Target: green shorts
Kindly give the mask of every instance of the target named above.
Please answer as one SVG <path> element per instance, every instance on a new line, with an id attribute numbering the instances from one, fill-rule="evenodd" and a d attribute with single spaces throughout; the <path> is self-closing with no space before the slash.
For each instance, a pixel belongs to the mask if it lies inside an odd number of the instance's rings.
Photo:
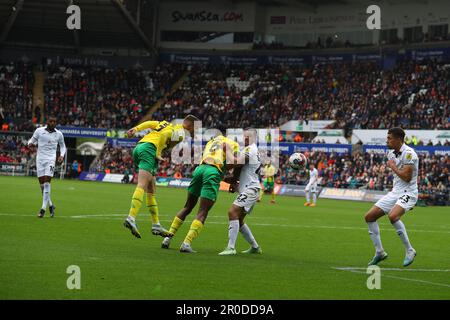
<path id="1" fill-rule="evenodd" d="M 270 182 L 269 183 L 266 179 L 263 183 L 264 189 L 267 191 L 272 191 L 274 187 L 274 181 Z"/>
<path id="2" fill-rule="evenodd" d="M 192 179 L 188 188 L 188 192 L 198 197 L 205 198 L 215 202 L 217 198 L 221 180 L 222 180 L 222 173 L 214 166 L 203 164 L 200 165 L 194 170 Z"/>
<path id="3" fill-rule="evenodd" d="M 141 169 L 149 172 L 153 175 L 155 175 L 157 171 L 158 167 L 158 162 L 156 158 L 156 152 L 157 150 L 155 145 L 147 142 L 138 143 L 134 149 L 132 155 L 134 164 L 137 169 Z"/>

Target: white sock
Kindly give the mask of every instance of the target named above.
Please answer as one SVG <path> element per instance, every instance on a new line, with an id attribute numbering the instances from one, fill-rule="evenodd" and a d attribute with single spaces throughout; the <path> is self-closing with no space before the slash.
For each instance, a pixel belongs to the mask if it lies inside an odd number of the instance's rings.
<path id="1" fill-rule="evenodd" d="M 306 193 L 305 191 L 306 198 L 306 202 L 310 202 L 310 194 L 308 190 Z"/>
<path id="2" fill-rule="evenodd" d="M 313 202 L 315 205 L 317 197 L 315 192 L 313 192 Z"/>
<path id="3" fill-rule="evenodd" d="M 384 252 L 381 241 L 379 226 L 377 222 L 368 222 L 369 234 L 372 241 L 376 249 L 376 253 L 378 254 Z"/>
<path id="4" fill-rule="evenodd" d="M 240 231 L 243 236 L 250 245 L 254 248 L 258 248 L 259 246 L 256 241 L 249 227 L 245 224 L 240 228 Z"/>
<path id="5" fill-rule="evenodd" d="M 50 191 L 50 183 L 46 182 L 43 186 L 43 198 L 42 209 L 45 210 L 46 210 L 48 204 Z"/>
<path id="6" fill-rule="evenodd" d="M 49 206 L 53 206 L 53 204 L 51 198 L 51 185 L 52 184 L 48 183 L 48 204 Z"/>
<path id="7" fill-rule="evenodd" d="M 231 220 L 229 223 L 229 238 L 228 247 L 234 249 L 239 231 L 239 220 Z"/>
<path id="8" fill-rule="evenodd" d="M 404 245 L 407 251 L 411 250 L 413 249 L 411 245 L 406 231 L 405 226 L 401 220 L 399 220 L 394 223 L 392 223 L 392 224 L 396 230 L 396 231 Z"/>

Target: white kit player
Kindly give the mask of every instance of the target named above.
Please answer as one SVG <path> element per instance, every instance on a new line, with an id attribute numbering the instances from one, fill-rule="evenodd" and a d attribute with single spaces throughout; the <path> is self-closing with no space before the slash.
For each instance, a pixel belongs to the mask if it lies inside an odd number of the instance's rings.
<path id="1" fill-rule="evenodd" d="M 49 117 L 46 126 L 44 127 L 37 128 L 33 134 L 32 138 L 29 140 L 28 145 L 37 145 L 37 152 L 36 161 L 37 175 L 40 185 L 43 197 L 42 206 L 37 216 L 41 219 L 44 215 L 48 204 L 49 207 L 50 216 L 54 218 L 55 208 L 50 196 L 51 190 L 50 183 L 54 173 L 56 156 L 57 154 L 57 146 L 60 145 L 60 155 L 57 160 L 59 164 L 63 162 L 66 151 L 63 134 L 55 128 L 56 124 L 56 117 Z"/>
<path id="2" fill-rule="evenodd" d="M 229 219 L 229 240 L 227 248 L 218 255 L 236 255 L 235 245 L 239 231 L 251 246 L 248 250 L 241 252 L 248 254 L 261 254 L 262 251 L 255 239 L 248 225 L 244 223 L 245 216 L 251 212 L 255 204 L 259 200 L 260 184 L 259 173 L 261 165 L 258 149 L 256 143 L 257 131 L 253 129 L 246 129 L 244 132 L 245 147 L 237 162 L 244 164 L 238 169 L 234 169 L 234 175 L 239 174 L 238 190 L 239 194 L 231 206 L 228 213 Z M 231 192 L 236 184 L 231 179 Z"/>
<path id="3" fill-rule="evenodd" d="M 319 176 L 318 171 L 314 166 L 315 165 L 311 163 L 309 166 L 310 166 L 309 175 L 309 181 L 305 188 L 306 201 L 304 205 L 305 206 L 312 206 L 312 207 L 316 206 L 317 194 L 317 190 L 318 180 Z M 310 202 L 311 196 L 311 192 L 313 195 L 313 202 Z"/>
<path id="4" fill-rule="evenodd" d="M 416 203 L 418 196 L 418 188 L 417 181 L 419 160 L 415 151 L 404 143 L 405 131 L 400 128 L 393 128 L 388 131 L 387 140 L 387 145 L 388 149 L 392 149 L 388 154 L 388 160 L 386 165 L 394 172 L 393 190 L 384 196 L 366 213 L 365 218 L 368 225 L 370 237 L 376 249 L 376 254 L 368 265 L 375 265 L 388 257 L 382 246 L 379 227 L 376 221 L 384 215 L 387 214 L 390 221 L 400 238 L 406 249 L 406 256 L 403 263 L 404 268 L 413 262 L 416 255 L 416 251 L 411 245 L 404 224 L 400 219 L 408 210 L 412 210 Z"/>

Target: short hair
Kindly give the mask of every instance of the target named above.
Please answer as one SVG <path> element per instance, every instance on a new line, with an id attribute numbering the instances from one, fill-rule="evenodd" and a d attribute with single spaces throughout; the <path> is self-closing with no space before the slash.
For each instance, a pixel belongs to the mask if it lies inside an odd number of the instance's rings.
<path id="1" fill-rule="evenodd" d="M 188 121 L 194 123 L 196 121 L 200 121 L 200 119 L 195 116 L 191 114 L 187 115 L 184 119 L 184 121 Z"/>
<path id="2" fill-rule="evenodd" d="M 405 137 L 405 132 L 402 128 L 398 127 L 395 127 L 388 130 L 388 134 L 390 134 L 397 138 L 401 139 L 403 141 Z"/>

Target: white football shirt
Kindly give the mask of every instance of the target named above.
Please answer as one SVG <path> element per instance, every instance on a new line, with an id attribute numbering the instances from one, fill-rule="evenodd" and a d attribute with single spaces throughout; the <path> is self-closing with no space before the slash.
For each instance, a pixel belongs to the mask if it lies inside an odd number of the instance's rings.
<path id="1" fill-rule="evenodd" d="M 239 192 L 241 193 L 245 191 L 245 189 L 254 188 L 260 189 L 259 171 L 261 164 L 258 149 L 256 144 L 252 144 L 244 148 L 243 152 L 248 158 L 248 162 L 242 167 L 241 172 L 239 178 Z"/>
<path id="2" fill-rule="evenodd" d="M 38 146 L 37 155 L 37 161 L 44 160 L 50 160 L 54 161 L 56 158 L 56 154 L 58 143 L 60 147 L 60 155 L 64 157 L 66 152 L 66 148 L 63 135 L 59 130 L 55 129 L 52 132 L 46 131 L 47 126 L 43 127 L 37 128 L 33 134 L 32 138 L 28 141 L 28 145 L 32 144 Z"/>
<path id="3" fill-rule="evenodd" d="M 313 170 L 309 170 L 309 183 L 307 184 L 316 184 L 318 180 L 318 171 L 315 167 Z"/>
<path id="4" fill-rule="evenodd" d="M 419 161 L 418 157 L 414 149 L 410 147 L 405 144 L 404 143 L 400 149 L 398 154 L 395 154 L 394 150 L 390 150 L 388 153 L 388 160 L 394 160 L 396 165 L 400 169 L 402 169 L 404 165 L 413 165 L 413 170 L 412 177 L 410 182 L 406 182 L 400 178 L 397 174 L 394 173 L 393 189 L 391 190 L 394 192 L 418 192 L 418 187 L 417 182 Z"/>

